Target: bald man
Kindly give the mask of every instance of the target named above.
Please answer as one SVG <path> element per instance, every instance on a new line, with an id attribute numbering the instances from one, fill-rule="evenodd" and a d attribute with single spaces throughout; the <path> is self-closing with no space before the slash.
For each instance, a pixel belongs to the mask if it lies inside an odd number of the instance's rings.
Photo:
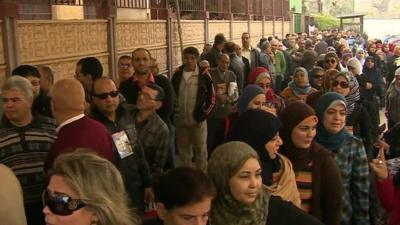
<path id="1" fill-rule="evenodd" d="M 106 128 L 100 123 L 84 115 L 85 105 L 85 93 L 83 88 L 79 81 L 72 79 L 64 79 L 55 83 L 51 94 L 52 98 L 51 106 L 54 117 L 59 125 L 57 128 L 58 136 L 49 153 L 45 167 L 45 171 L 51 168 L 53 163 L 57 156 L 63 153 L 75 150 L 77 148 L 87 148 L 92 150 L 101 156 L 113 162 L 113 153 L 112 140 L 110 135 Z"/>

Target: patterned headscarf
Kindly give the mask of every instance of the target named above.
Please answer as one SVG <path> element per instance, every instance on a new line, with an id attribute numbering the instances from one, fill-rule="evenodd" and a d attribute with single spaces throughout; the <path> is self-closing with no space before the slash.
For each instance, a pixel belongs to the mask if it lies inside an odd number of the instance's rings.
<path id="1" fill-rule="evenodd" d="M 230 190 L 229 181 L 241 168 L 247 160 L 251 158 L 258 159 L 257 153 L 248 145 L 243 142 L 228 142 L 216 148 L 213 152 L 210 158 L 208 168 L 208 175 L 214 183 L 217 189 L 217 197 L 213 200 L 210 218 L 210 224 L 215 225 L 224 225 L 228 224 L 233 225 L 243 225 L 266 224 L 268 213 L 268 206 L 270 197 L 267 193 L 265 189 L 262 188 L 255 201 L 249 204 L 245 204 L 238 201 L 233 197 Z"/>
<path id="2" fill-rule="evenodd" d="M 354 111 L 356 102 L 360 100 L 360 91 L 359 84 L 357 80 L 354 76 L 347 72 L 340 72 L 335 78 L 335 79 L 340 76 L 344 77 L 347 81 L 349 84 L 350 91 L 348 95 L 346 96 L 345 97 L 347 107 L 346 116 L 349 117 L 353 112 Z"/>

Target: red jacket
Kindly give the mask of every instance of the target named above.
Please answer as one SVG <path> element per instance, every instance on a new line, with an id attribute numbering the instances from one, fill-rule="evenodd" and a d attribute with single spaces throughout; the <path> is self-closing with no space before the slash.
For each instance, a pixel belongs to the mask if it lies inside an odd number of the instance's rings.
<path id="1" fill-rule="evenodd" d="M 393 184 L 393 178 L 389 176 L 386 180 L 382 181 L 378 181 L 376 182 L 378 191 L 378 195 L 384 208 L 388 211 L 391 212 L 391 218 L 390 225 L 399 225 L 400 223 L 400 189 L 395 189 L 394 185 Z"/>

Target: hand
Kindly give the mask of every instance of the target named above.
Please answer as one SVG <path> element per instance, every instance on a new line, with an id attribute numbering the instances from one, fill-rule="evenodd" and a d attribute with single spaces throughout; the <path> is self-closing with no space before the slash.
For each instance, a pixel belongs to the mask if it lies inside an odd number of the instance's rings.
<path id="1" fill-rule="evenodd" d="M 372 88 L 372 83 L 368 82 L 366 84 L 366 88 L 367 90 Z"/>
<path id="2" fill-rule="evenodd" d="M 152 188 L 150 187 L 146 188 L 144 190 L 144 201 L 145 203 L 149 203 L 154 202 L 155 198 L 155 196 Z"/>
<path id="3" fill-rule="evenodd" d="M 383 148 L 385 153 L 388 153 L 390 148 L 390 145 L 389 144 L 384 141 L 386 140 L 381 139 L 377 141 L 374 145 L 374 147 L 378 148 L 380 148 L 378 149 Z"/>
<path id="4" fill-rule="evenodd" d="M 379 150 L 379 153 L 377 158 L 372 160 L 372 161 L 370 164 L 373 173 L 374 173 L 378 180 L 382 180 L 380 181 L 387 179 L 388 175 L 388 171 L 385 159 L 385 154 L 384 149 L 382 146 Z"/>
<path id="5" fill-rule="evenodd" d="M 274 107 L 262 106 L 261 109 L 270 113 L 276 116 L 277 114 L 276 109 Z"/>

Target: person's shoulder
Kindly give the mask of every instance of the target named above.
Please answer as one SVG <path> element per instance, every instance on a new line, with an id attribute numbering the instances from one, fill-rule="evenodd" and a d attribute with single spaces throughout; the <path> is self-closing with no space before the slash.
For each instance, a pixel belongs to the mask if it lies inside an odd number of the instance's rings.
<path id="1" fill-rule="evenodd" d="M 121 83 L 120 86 L 120 90 L 128 88 L 133 85 L 133 79 L 134 79 L 132 75 L 131 77 L 130 77 L 126 80 Z"/>

